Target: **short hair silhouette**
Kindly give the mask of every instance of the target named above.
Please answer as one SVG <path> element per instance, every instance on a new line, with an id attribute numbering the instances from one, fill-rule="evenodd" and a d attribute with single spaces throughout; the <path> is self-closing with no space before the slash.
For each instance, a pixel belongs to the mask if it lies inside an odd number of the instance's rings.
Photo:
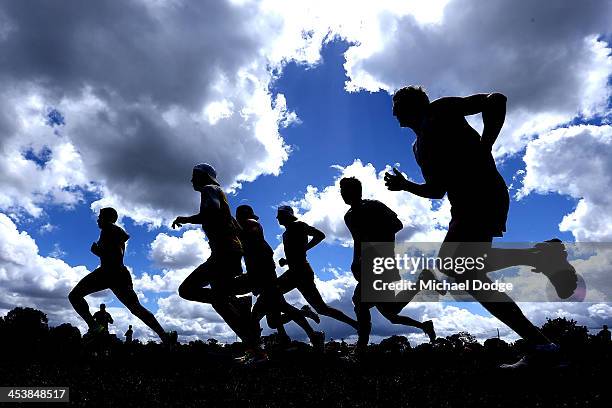
<path id="1" fill-rule="evenodd" d="M 112 223 L 115 223 L 118 219 L 118 214 L 116 210 L 114 208 L 110 207 L 106 207 L 101 209 L 100 210 L 100 215 L 103 219 Z"/>
<path id="2" fill-rule="evenodd" d="M 361 181 L 354 177 L 345 177 L 340 180 L 340 188 L 345 191 L 361 195 L 362 193 L 362 186 Z"/>
<path id="3" fill-rule="evenodd" d="M 412 107 L 422 107 L 429 104 L 429 99 L 425 89 L 421 86 L 406 86 L 396 91 L 393 97 L 393 103 L 400 103 L 405 104 Z"/>

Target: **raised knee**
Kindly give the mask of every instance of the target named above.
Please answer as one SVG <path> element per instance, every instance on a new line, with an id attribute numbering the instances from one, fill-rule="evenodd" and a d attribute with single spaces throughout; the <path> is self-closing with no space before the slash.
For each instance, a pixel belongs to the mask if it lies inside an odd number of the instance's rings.
<path id="1" fill-rule="evenodd" d="M 83 298 L 77 290 L 76 292 L 73 288 L 68 295 L 68 298 L 71 303 L 73 303 L 78 300 Z"/>
<path id="2" fill-rule="evenodd" d="M 192 296 L 191 297 L 192 292 L 189 288 L 189 287 L 183 284 L 181 284 L 178 289 L 178 293 L 180 297 L 186 300 L 191 300 Z"/>

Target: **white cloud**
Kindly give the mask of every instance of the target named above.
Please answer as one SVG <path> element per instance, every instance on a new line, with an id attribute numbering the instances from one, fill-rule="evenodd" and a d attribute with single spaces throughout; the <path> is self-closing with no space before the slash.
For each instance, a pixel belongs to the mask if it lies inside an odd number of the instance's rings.
<path id="1" fill-rule="evenodd" d="M 612 126 L 581 125 L 557 129 L 542 135 L 536 140 L 530 142 L 527 147 L 524 159 L 527 168 L 522 188 L 518 194 L 519 198 L 533 192 L 543 194 L 551 192 L 570 196 L 578 200 L 575 210 L 564 217 L 559 226 L 562 231 L 571 231 L 577 241 L 605 242 L 612 240 L 612 200 L 609 192 L 612 188 Z"/>
<path id="2" fill-rule="evenodd" d="M 156 265 L 165 268 L 177 268 L 194 267 L 202 263 L 210 254 L 210 249 L 205 238 L 204 232 L 200 228 L 185 230 L 181 237 L 171 236 L 164 233 L 159 233 L 150 245 L 150 257 Z"/>
<path id="3" fill-rule="evenodd" d="M 11 219 L 3 213 L 0 213 L 0 308 L 8 309 L 19 306 L 39 308 L 49 314 L 52 321 L 59 324 L 57 317 L 70 307 L 67 296 L 69 292 L 76 283 L 89 272 L 84 266 L 72 267 L 62 260 L 52 257 L 44 257 L 39 254 L 38 247 L 33 238 L 25 232 L 19 231 Z"/>
<path id="4" fill-rule="evenodd" d="M 95 10 L 86 7 L 38 4 L 36 16 L 18 4 L 3 4 L 1 13 L 14 29 L 2 33 L 3 54 L 12 56 L 0 71 L 0 78 L 13 85 L 1 92 L 2 107 L 7 107 L 0 118 L 2 170 L 0 208 L 7 210 L 18 208 L 34 216 L 40 215 L 44 203 L 73 204 L 81 200 L 81 190 L 94 191 L 103 197 L 93 207 L 112 205 L 120 208 L 123 215 L 158 226 L 192 207 L 197 199 L 189 184 L 191 168 L 195 163 L 207 161 L 215 165 L 223 185 L 234 188 L 263 174 L 278 174 L 290 151 L 279 134 L 279 129 L 297 121 L 295 114 L 289 111 L 282 95 L 273 96 L 269 90 L 275 64 L 267 56 L 269 36 L 277 35 L 274 24 L 258 17 L 258 5 L 202 4 L 131 2 L 120 5 L 106 4 Z M 21 154 L 29 146 L 49 149 L 52 159 L 42 168 Z M 45 116 L 49 107 L 57 108 L 65 118 L 65 125 L 47 126 Z"/>
<path id="5" fill-rule="evenodd" d="M 388 165 L 378 172 L 371 163 L 364 165 L 360 160 L 356 160 L 351 164 L 345 167 L 335 166 L 339 173 L 332 184 L 321 189 L 309 185 L 304 196 L 293 200 L 291 204 L 298 209 L 302 220 L 322 230 L 327 235 L 326 242 L 336 242 L 345 246 L 352 245 L 352 239 L 349 232 L 344 223 L 344 215 L 349 208 L 343 201 L 340 194 L 340 180 L 344 177 L 355 177 L 361 181 L 363 189 L 363 197 L 369 199 L 375 199 L 384 203 L 396 212 L 404 225 L 404 229 L 398 234 L 397 241 L 410 240 L 420 242 L 434 242 L 441 241 L 443 237 L 450 218 L 450 207 L 446 199 L 436 208 L 431 200 L 421 198 L 405 192 L 393 192 L 388 190 L 384 183 L 384 173 L 392 170 Z"/>

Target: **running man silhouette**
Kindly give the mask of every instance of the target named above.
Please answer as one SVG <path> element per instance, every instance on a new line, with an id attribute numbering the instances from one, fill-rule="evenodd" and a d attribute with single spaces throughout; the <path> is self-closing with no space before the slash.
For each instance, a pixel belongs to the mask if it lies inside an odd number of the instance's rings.
<path id="1" fill-rule="evenodd" d="M 331 307 L 326 304 L 316 286 L 314 272 L 307 260 L 306 252 L 324 240 L 325 234 L 317 229 L 297 219 L 291 206 L 279 206 L 277 213 L 277 219 L 280 225 L 284 226 L 286 230 L 282 235 L 283 244 L 286 258 L 281 258 L 278 263 L 282 267 L 288 265 L 289 269 L 278 278 L 278 284 L 282 294 L 297 289 L 318 314 L 327 316 L 350 325 L 357 330 L 357 322 L 339 310 Z"/>
<path id="2" fill-rule="evenodd" d="M 307 309 L 301 311 L 288 303 L 278 288 L 275 263 L 272 249 L 265 239 L 263 228 L 258 221 L 258 217 L 249 205 L 241 205 L 236 208 L 236 218 L 241 227 L 240 238 L 244 251 L 244 256 L 247 273 L 247 282 L 242 285 L 259 297 L 253 307 L 252 318 L 258 324 L 265 314 L 269 327 L 276 329 L 280 338 L 283 343 L 289 343 L 290 339 L 285 330 L 284 324 L 292 320 L 304 330 L 315 348 L 322 348 L 324 343 L 324 334 L 318 331 L 314 331 L 305 318 L 307 316 L 318 322 L 318 315 Z"/>
<path id="3" fill-rule="evenodd" d="M 100 258 L 100 266 L 80 281 L 70 293 L 68 297 L 75 310 L 85 321 L 89 328 L 89 332 L 94 334 L 104 331 L 104 326 L 97 322 L 91 314 L 87 303 L 84 298 L 88 295 L 109 288 L 115 295 L 128 309 L 131 313 L 139 318 L 161 338 L 162 342 L 169 344 L 176 341 L 176 332 L 165 332 L 153 314 L 141 305 L 134 290 L 130 273 L 123 261 L 126 243 L 130 236 L 121 228 L 115 224 L 118 218 L 117 210 L 108 207 L 100 209 L 97 224 L 101 231 L 99 240 L 91 245 L 91 252 Z"/>
<path id="4" fill-rule="evenodd" d="M 112 317 L 106 310 L 106 304 L 100 304 L 100 309 L 93 314 L 93 317 L 97 324 L 101 327 L 101 331 L 108 334 L 109 332 L 108 325 L 114 322 Z"/>
<path id="5" fill-rule="evenodd" d="M 436 337 L 432 320 L 421 322 L 399 314 L 408 303 L 407 301 L 370 303 L 361 301 L 362 277 L 369 281 L 375 276 L 371 270 L 362 271 L 362 244 L 377 243 L 375 249 L 382 251 L 388 251 L 388 255 L 377 253 L 377 256 L 394 257 L 395 235 L 404 227 L 395 212 L 380 201 L 362 199 L 362 183 L 355 177 L 346 177 L 340 180 L 341 195 L 345 203 L 351 207 L 344 216 L 345 223 L 353 238 L 353 260 L 351 266 L 351 270 L 358 283 L 356 287 L 352 298 L 358 325 L 358 332 L 357 351 L 362 351 L 368 346 L 371 329 L 371 320 L 370 309 L 375 306 L 381 314 L 392 323 L 416 327 L 422 330 L 432 342 Z M 395 268 L 387 270 L 376 278 L 386 282 L 395 282 L 401 279 L 399 271 Z M 431 279 L 434 275 L 429 271 L 424 272 L 418 279 Z M 419 292 L 414 290 L 412 297 Z M 364 271 L 368 276 L 362 276 Z"/>
<path id="6" fill-rule="evenodd" d="M 210 304 L 237 335 L 250 347 L 255 347 L 259 336 L 258 331 L 250 327 L 251 320 L 251 307 L 250 298 L 237 298 L 234 294 L 238 292 L 236 287 L 239 282 L 234 279 L 242 274 L 241 262 L 243 251 L 239 236 L 240 226 L 231 214 L 227 198 L 216 178 L 216 171 L 211 165 L 203 163 L 194 166 L 191 180 L 194 190 L 200 192 L 201 200 L 199 213 L 188 217 L 179 216 L 172 222 L 172 229 L 180 227 L 184 224 L 196 224 L 201 225 L 207 237 L 211 252 L 210 257 L 193 271 L 179 287 L 178 292 L 181 297 L 187 300 Z"/>
<path id="7" fill-rule="evenodd" d="M 410 127 L 416 135 L 413 150 L 416 161 L 421 169 L 425 183 L 418 184 L 408 180 L 396 169 L 385 175 L 386 186 L 393 191 L 407 191 L 424 198 L 441 199 L 447 193 L 451 208 L 451 220 L 439 256 L 473 256 L 474 246 L 469 243 L 481 243 L 478 250 L 481 255 L 483 250 L 488 254 L 484 271 L 460 274 L 448 269 L 441 271 L 461 281 L 478 279 L 484 282 L 492 282 L 486 273 L 517 265 L 531 265 L 534 272 L 541 272 L 549 278 L 560 298 L 568 298 L 577 287 L 577 277 L 574 269 L 567 261 L 567 254 L 562 243 L 556 239 L 541 243 L 530 249 L 504 249 L 491 247 L 492 240 L 505 232 L 509 201 L 508 190 L 504 180 L 497 170 L 492 154 L 492 148 L 502 128 L 505 118 L 507 97 L 500 93 L 478 94 L 465 97 L 444 97 L 431 102 L 423 88 L 411 86 L 398 90 L 393 97 L 393 113 L 401 127 Z M 550 354 L 558 349 L 540 330 L 527 319 L 518 306 L 507 293 L 492 291 L 469 291 L 470 295 L 482 304 L 489 312 L 507 325 L 533 346 L 532 351 L 515 364 L 505 367 L 518 368 L 539 360 L 538 355 Z M 465 116 L 482 113 L 483 127 L 482 136 L 467 123 Z"/>

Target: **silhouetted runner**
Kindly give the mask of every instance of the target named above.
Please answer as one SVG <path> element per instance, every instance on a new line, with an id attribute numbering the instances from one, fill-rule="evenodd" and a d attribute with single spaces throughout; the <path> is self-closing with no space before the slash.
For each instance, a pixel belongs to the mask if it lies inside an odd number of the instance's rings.
<path id="1" fill-rule="evenodd" d="M 359 352 L 367 347 L 371 330 L 371 320 L 370 309 L 375 306 L 383 316 L 392 323 L 416 327 L 424 331 L 432 342 L 436 337 L 432 320 L 421 322 L 408 317 L 399 315 L 402 309 L 407 305 L 409 301 L 371 303 L 362 301 L 362 278 L 370 282 L 375 276 L 372 270 L 362 271 L 362 257 L 368 255 L 363 253 L 362 243 L 366 248 L 369 243 L 377 243 L 370 251 L 377 251 L 376 256 L 395 257 L 395 236 L 404 226 L 393 211 L 380 201 L 363 199 L 361 182 L 353 177 L 341 179 L 340 184 L 341 194 L 345 203 L 351 206 L 344 217 L 345 223 L 352 235 L 354 252 L 351 270 L 358 283 L 354 291 L 352 300 L 358 324 L 358 335 L 357 348 Z M 383 274 L 375 278 L 386 282 L 400 281 L 401 277 L 398 270 L 394 268 L 385 270 Z M 364 262 L 363 265 L 371 265 L 371 262 Z M 412 298 L 419 292 L 414 291 Z M 380 251 L 389 251 L 381 255 Z M 368 276 L 363 276 L 364 271 Z"/>
<path id="2" fill-rule="evenodd" d="M 100 304 L 100 309 L 93 314 L 93 317 L 97 324 L 101 327 L 101 331 L 105 333 L 109 333 L 108 325 L 113 323 L 112 317 L 106 310 L 106 304 Z"/>
<path id="3" fill-rule="evenodd" d="M 282 236 L 284 249 L 286 258 L 281 258 L 278 263 L 282 267 L 288 265 L 289 269 L 278 278 L 278 284 L 282 294 L 297 289 L 318 314 L 327 316 L 348 324 L 357 330 L 357 322 L 339 310 L 331 307 L 326 304 L 316 286 L 314 272 L 307 260 L 306 252 L 324 240 L 325 236 L 323 232 L 297 219 L 294 214 L 293 209 L 289 206 L 279 206 L 277 214 L 278 223 L 286 228 Z"/>
<path id="4" fill-rule="evenodd" d="M 409 181 L 395 168 L 394 174 L 386 173 L 385 178 L 387 187 L 394 191 L 407 191 L 424 198 L 441 199 L 446 193 L 450 202 L 452 218 L 439 257 L 473 256 L 474 246 L 469 243 L 481 243 L 488 256 L 485 269 L 477 273 L 458 274 L 451 270 L 441 270 L 459 281 L 478 279 L 484 282 L 492 282 L 485 273 L 517 265 L 529 265 L 549 278 L 560 297 L 567 298 L 575 291 L 577 278 L 574 268 L 567 262 L 565 248 L 558 239 L 537 244 L 533 249 L 503 249 L 490 247 L 493 237 L 500 236 L 504 233 L 509 203 L 508 190 L 504 180 L 497 170 L 491 151 L 504 123 L 506 108 L 506 97 L 500 93 L 478 94 L 465 97 L 444 97 L 431 102 L 422 87 L 411 87 L 400 88 L 393 96 L 393 113 L 401 127 L 410 127 L 416 135 L 413 151 L 417 162 L 421 169 L 425 184 L 419 184 Z M 532 345 L 534 352 L 527 355 L 516 364 L 506 367 L 522 367 L 549 351 L 554 351 L 559 348 L 548 340 L 524 315 L 508 294 L 495 291 L 470 291 L 469 293 L 493 315 L 506 324 Z M 467 123 L 465 116 L 481 113 L 484 125 L 482 137 Z"/>
<path id="5" fill-rule="evenodd" d="M 133 332 L 132 325 L 129 325 L 129 327 L 127 331 L 125 333 L 126 343 L 132 343 L 133 339 Z"/>
<path id="6" fill-rule="evenodd" d="M 176 332 L 165 332 L 153 314 L 141 305 L 133 288 L 131 276 L 123 261 L 125 245 L 130 236 L 115 223 L 119 217 L 115 209 L 108 207 L 100 210 L 97 223 L 101 231 L 99 240 L 91 245 L 91 252 L 100 258 L 100 266 L 80 281 L 70 293 L 68 297 L 75 310 L 87 323 L 90 332 L 94 334 L 103 331 L 104 327 L 97 322 L 91 314 L 87 303 L 84 297 L 90 294 L 109 288 L 115 295 L 128 309 L 133 314 L 139 318 L 160 337 L 165 344 L 176 342 Z"/>
<path id="7" fill-rule="evenodd" d="M 282 342 L 289 344 L 290 340 L 283 325 L 292 320 L 304 330 L 315 348 L 323 348 L 324 336 L 322 332 L 314 331 L 305 318 L 307 316 L 318 322 L 318 316 L 311 311 L 302 311 L 287 303 L 277 284 L 276 268 L 273 256 L 273 251 L 265 239 L 262 226 L 258 221 L 258 217 L 250 206 L 242 205 L 236 208 L 236 218 L 241 227 L 240 239 L 243 245 L 245 264 L 247 272 L 247 283 L 244 285 L 258 297 L 252 311 L 253 319 L 258 323 L 265 315 L 270 328 L 276 329 Z"/>
<path id="8" fill-rule="evenodd" d="M 187 300 L 210 304 L 239 337 L 250 347 L 257 348 L 259 336 L 251 326 L 251 297 L 238 298 L 234 295 L 237 291 L 235 278 L 243 274 L 241 262 L 243 251 L 239 236 L 240 227 L 232 215 L 226 196 L 216 178 L 216 171 L 211 165 L 203 163 L 194 166 L 191 180 L 194 190 L 200 192 L 201 198 L 199 213 L 188 217 L 179 216 L 172 222 L 172 228 L 180 227 L 184 224 L 196 224 L 201 225 L 207 237 L 211 252 L 210 257 L 193 271 L 179 287 L 178 292 L 181 297 Z"/>

